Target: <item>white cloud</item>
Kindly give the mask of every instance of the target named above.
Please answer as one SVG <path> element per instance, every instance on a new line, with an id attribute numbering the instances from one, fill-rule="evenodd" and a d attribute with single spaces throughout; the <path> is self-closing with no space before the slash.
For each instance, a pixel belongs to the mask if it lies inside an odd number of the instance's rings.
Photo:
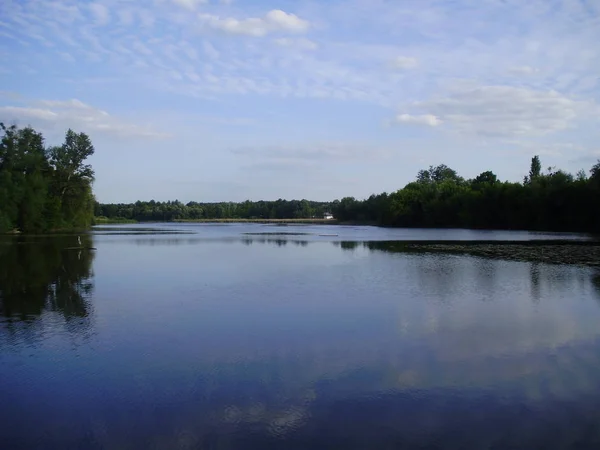
<path id="1" fill-rule="evenodd" d="M 543 91 L 511 86 L 483 86 L 476 88 L 463 90 L 446 97 L 413 103 L 411 109 L 423 111 L 454 127 L 461 132 L 495 136 L 511 136 L 542 135 L 563 130 L 569 127 L 575 119 L 597 111 L 596 107 L 590 103 L 570 99 L 554 91 Z"/>
<path id="2" fill-rule="evenodd" d="M 273 162 L 279 164 L 287 163 L 291 164 L 314 164 L 326 161 L 348 162 L 360 160 L 370 160 L 387 157 L 391 152 L 386 148 L 365 143 L 335 142 L 321 142 L 299 146 L 282 145 L 254 147 L 245 147 L 232 149 L 232 153 L 236 155 L 266 162 Z"/>
<path id="3" fill-rule="evenodd" d="M 307 31 L 310 26 L 309 22 L 300 18 L 294 14 L 289 14 L 280 10 L 272 10 L 263 17 L 259 18 L 236 19 L 234 18 L 220 18 L 219 16 L 208 14 L 201 14 L 198 16 L 202 27 L 222 31 L 229 34 L 245 35 L 257 37 L 261 37 L 273 32 L 288 32 L 299 33 Z"/>
<path id="4" fill-rule="evenodd" d="M 67 62 L 72 63 L 76 62 L 76 60 L 70 53 L 61 51 L 61 52 L 58 53 L 62 59 L 66 61 Z"/>
<path id="5" fill-rule="evenodd" d="M 142 26 L 148 28 L 152 27 L 155 23 L 156 19 L 153 13 L 148 10 L 144 9 L 137 9 L 137 14 L 139 19 Z"/>
<path id="6" fill-rule="evenodd" d="M 83 77 L 75 81 L 63 61 L 101 62 L 114 79 L 135 82 L 154 91 L 161 89 L 189 96 L 216 99 L 223 95 L 253 94 L 286 98 L 322 98 L 370 103 L 394 109 L 398 104 L 406 106 L 393 122 L 429 125 L 443 123 L 445 128 L 488 134 L 491 128 L 513 129 L 512 134 L 526 134 L 577 123 L 585 115 L 576 110 L 576 118 L 553 122 L 551 118 L 562 117 L 551 107 L 544 126 L 540 118 L 533 122 L 505 119 L 502 125 L 485 124 L 457 106 L 457 112 L 437 111 L 443 101 L 457 100 L 452 88 L 458 81 L 471 86 L 508 86 L 517 83 L 529 91 L 547 93 L 554 89 L 567 99 L 586 98 L 598 101 L 598 48 L 591 39 L 597 28 L 582 11 L 548 13 L 547 21 L 540 21 L 536 11 L 544 6 L 543 0 L 532 0 L 532 7 L 513 1 L 486 1 L 481 10 L 459 9 L 450 17 L 451 6 L 432 0 L 424 0 L 423 8 L 409 1 L 400 8 L 384 0 L 318 3 L 303 10 L 301 17 L 277 10 L 264 14 L 255 12 L 257 7 L 238 1 L 235 8 L 225 8 L 216 1 L 207 2 L 200 15 L 186 11 L 184 6 L 198 6 L 200 2 L 193 0 L 157 0 L 143 5 L 128 1 L 100 0 L 90 7 L 71 0 L 63 2 L 41 2 L 22 0 L 12 13 L 0 2 L 1 27 L 22 42 L 28 41 L 30 53 L 38 57 L 25 59 L 26 52 L 6 50 L 0 55 L 15 58 L 10 70 L 24 73 L 26 66 L 39 70 L 58 61 L 52 72 L 73 79 L 72 84 L 87 83 Z M 199 26 L 205 30 L 219 30 L 225 33 L 254 36 L 269 36 L 269 42 L 241 39 L 232 41 L 215 33 L 208 44 L 189 30 Z M 309 29 L 320 30 L 319 45 L 303 36 L 291 36 L 273 33 L 305 32 Z M 518 26 L 499 26 L 496 16 L 509 13 L 520 22 Z M 345 27 L 360 24 L 368 31 L 363 35 L 348 36 Z M 106 5 L 113 19 L 109 29 L 93 27 L 97 20 L 107 21 Z M 55 45 L 51 49 L 40 48 L 41 38 Z M 559 36 L 553 29 L 566 31 Z M 149 29 L 156 22 L 161 26 Z"/>
<path id="7" fill-rule="evenodd" d="M 100 26 L 107 25 L 110 19 L 110 15 L 109 11 L 105 5 L 98 3 L 90 3 L 88 7 L 94 17 L 95 23 Z"/>
<path id="8" fill-rule="evenodd" d="M 403 70 L 416 68 L 418 65 L 418 60 L 415 58 L 403 56 L 397 56 L 392 62 L 392 68 L 397 69 Z"/>
<path id="9" fill-rule="evenodd" d="M 145 138 L 163 138 L 168 136 L 164 133 L 156 131 L 151 128 L 130 123 L 122 119 L 112 116 L 105 111 L 95 108 L 77 99 L 65 100 L 41 100 L 33 103 L 29 106 L 0 106 L 0 121 L 11 123 L 15 121 L 21 122 L 25 125 L 30 124 L 35 127 L 43 130 L 49 127 L 54 128 L 59 127 L 64 129 L 71 128 L 88 133 L 96 132 L 118 137 Z"/>
<path id="10" fill-rule="evenodd" d="M 292 39 L 294 38 L 278 38 L 273 41 L 278 46 L 290 48 L 298 50 L 314 50 L 318 49 L 318 44 L 311 40 L 304 38 Z"/>
<path id="11" fill-rule="evenodd" d="M 54 120 L 58 115 L 49 109 L 34 108 L 10 106 L 2 106 L 0 109 L 0 117 L 2 117 L 2 122 L 11 122 L 18 118 L 48 120 Z"/>
<path id="12" fill-rule="evenodd" d="M 208 57 L 212 59 L 216 59 L 219 58 L 220 54 L 218 50 L 209 42 L 204 40 L 203 44 L 203 48 L 204 52 Z"/>
<path id="13" fill-rule="evenodd" d="M 208 3 L 208 0 L 172 0 L 174 3 L 180 6 L 189 10 L 194 10 L 198 4 L 203 4 Z"/>
<path id="14" fill-rule="evenodd" d="M 590 148 L 570 142 L 549 142 L 545 141 L 541 142 L 538 139 L 532 140 L 521 138 L 512 140 L 509 139 L 503 142 L 509 143 L 521 152 L 530 155 L 535 154 L 545 156 L 560 156 L 580 154 L 588 152 Z"/>
<path id="15" fill-rule="evenodd" d="M 406 124 L 423 125 L 435 127 L 442 123 L 440 119 L 434 115 L 430 114 L 418 115 L 404 114 L 400 114 L 396 117 L 395 122 L 401 124 Z"/>
<path id="16" fill-rule="evenodd" d="M 531 75 L 539 72 L 540 71 L 536 68 L 529 66 L 514 66 L 509 69 L 509 72 L 515 75 Z"/>
<path id="17" fill-rule="evenodd" d="M 134 50 L 136 54 L 142 54 L 147 56 L 151 56 L 153 54 L 151 50 L 143 43 L 139 41 L 134 41 L 131 46 L 133 50 Z"/>
<path id="18" fill-rule="evenodd" d="M 71 99 L 63 101 L 51 100 L 41 100 L 36 103 L 49 107 L 63 108 L 82 109 L 94 109 L 88 105 L 77 99 Z M 107 115 L 107 112 L 101 111 L 103 115 Z"/>
<path id="19" fill-rule="evenodd" d="M 134 20 L 134 15 L 133 10 L 129 9 L 119 9 L 116 13 L 122 25 L 129 26 L 133 24 Z"/>

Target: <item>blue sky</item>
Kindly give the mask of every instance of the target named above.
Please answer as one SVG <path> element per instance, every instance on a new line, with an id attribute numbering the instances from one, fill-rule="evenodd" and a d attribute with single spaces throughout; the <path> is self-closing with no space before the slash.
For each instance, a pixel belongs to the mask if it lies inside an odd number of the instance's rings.
<path id="1" fill-rule="evenodd" d="M 600 2 L 593 0 L 359 0 L 337 1 L 159 0 L 100 0 L 93 2 L 65 0 L 2 0 L 0 10 L 0 121 L 32 126 L 44 132 L 49 144 L 59 143 L 67 127 L 90 134 L 97 150 L 91 161 L 97 174 L 95 193 L 100 202 L 126 202 L 138 200 L 229 201 L 287 198 L 324 200 L 397 190 L 413 179 L 419 169 L 444 162 L 468 178 L 491 168 L 501 179 L 520 180 L 527 171 L 531 155 L 540 154 L 543 164 L 571 170 L 588 169 L 600 156 Z"/>

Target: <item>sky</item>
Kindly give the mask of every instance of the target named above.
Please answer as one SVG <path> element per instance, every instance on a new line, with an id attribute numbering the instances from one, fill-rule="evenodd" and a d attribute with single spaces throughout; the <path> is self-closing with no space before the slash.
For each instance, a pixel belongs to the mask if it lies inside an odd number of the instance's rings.
<path id="1" fill-rule="evenodd" d="M 491 169 L 503 180 L 518 181 L 527 173 L 532 155 L 539 154 L 544 167 L 555 166 L 569 171 L 588 170 L 600 157 L 600 0 L 281 0 L 100 0 L 92 2 L 68 0 L 1 0 L 0 15 L 0 122 L 30 125 L 44 133 L 48 145 L 60 144 L 68 128 L 89 134 L 97 151 L 90 161 L 96 172 L 95 193 L 99 202 L 130 202 L 138 200 L 225 201 L 292 199 L 331 200 L 347 196 L 364 198 L 373 193 L 394 192 L 413 180 L 420 169 L 444 163 L 468 178 Z"/>

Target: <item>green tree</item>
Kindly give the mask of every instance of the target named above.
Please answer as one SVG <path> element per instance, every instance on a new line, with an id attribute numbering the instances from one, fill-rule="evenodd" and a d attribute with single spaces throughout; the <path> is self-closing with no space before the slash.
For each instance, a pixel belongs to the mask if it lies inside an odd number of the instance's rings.
<path id="1" fill-rule="evenodd" d="M 430 166 L 429 169 L 419 171 L 417 178 L 417 182 L 422 183 L 440 183 L 444 181 L 448 181 L 459 182 L 463 180 L 458 176 L 457 172 L 444 164 L 436 166 Z"/>
<path id="2" fill-rule="evenodd" d="M 0 143 L 0 199 L 1 205 L 0 222 L 4 229 L 11 228 L 18 228 L 27 232 L 45 229 L 44 217 L 43 213 L 47 195 L 48 182 L 47 178 L 48 164 L 45 154 L 44 143 L 42 135 L 29 127 L 19 130 L 15 125 L 7 127 L 0 122 L 0 130 L 4 133 Z"/>
<path id="3" fill-rule="evenodd" d="M 53 178 L 52 189 L 54 208 L 59 208 L 64 225 L 68 227 L 85 227 L 90 225 L 93 218 L 94 200 L 92 193 L 92 184 L 94 180 L 94 172 L 90 164 L 84 164 L 88 157 L 94 154 L 94 148 L 89 137 L 84 133 L 76 133 L 70 129 L 66 133 L 64 143 L 60 146 L 51 147 L 48 151 L 50 165 L 53 170 Z"/>
<path id="4" fill-rule="evenodd" d="M 485 171 L 487 172 L 483 172 L 474 179 L 472 183 L 474 185 L 490 184 L 492 185 L 498 182 L 497 176 L 491 171 Z"/>
<path id="5" fill-rule="evenodd" d="M 591 168 L 590 173 L 591 174 L 590 178 L 590 182 L 596 187 L 600 187 L 600 160 L 598 160 L 598 162 Z"/>
<path id="6" fill-rule="evenodd" d="M 529 174 L 525 179 L 525 183 L 527 184 L 532 182 L 539 178 L 541 174 L 541 169 L 542 167 L 540 159 L 538 155 L 536 155 L 532 158 L 531 162 Z"/>
<path id="7" fill-rule="evenodd" d="M 0 139 L 0 232 L 15 229 L 25 232 L 32 232 L 64 227 L 82 227 L 90 225 L 93 216 L 94 202 L 91 187 L 93 179 L 93 170 L 82 162 L 93 153 L 93 147 L 88 137 L 82 133 L 78 134 L 68 130 L 64 145 L 45 149 L 43 135 L 29 127 L 21 129 L 15 126 L 6 126 L 0 122 L 0 131 L 2 135 Z"/>

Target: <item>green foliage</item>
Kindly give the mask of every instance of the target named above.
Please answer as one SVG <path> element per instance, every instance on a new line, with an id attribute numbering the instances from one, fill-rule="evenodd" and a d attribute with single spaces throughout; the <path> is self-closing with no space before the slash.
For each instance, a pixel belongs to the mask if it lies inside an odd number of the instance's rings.
<path id="1" fill-rule="evenodd" d="M 439 183 L 444 181 L 461 182 L 463 181 L 461 177 L 458 176 L 457 172 L 442 163 L 441 165 L 435 166 L 430 166 L 428 170 L 422 170 L 418 172 L 417 178 L 417 182 L 422 183 Z"/>
<path id="2" fill-rule="evenodd" d="M 590 171 L 591 176 L 590 177 L 590 181 L 596 188 L 600 188 L 600 159 L 592 168 Z"/>
<path id="3" fill-rule="evenodd" d="M 540 159 L 538 155 L 536 155 L 532 158 L 531 162 L 529 174 L 524 180 L 525 180 L 525 184 L 529 184 L 533 182 L 540 177 L 541 173 L 541 163 Z"/>
<path id="4" fill-rule="evenodd" d="M 471 183 L 474 188 L 482 188 L 486 185 L 492 185 L 498 182 L 497 176 L 491 171 L 486 171 L 477 176 Z"/>
<path id="5" fill-rule="evenodd" d="M 484 172 L 472 180 L 465 182 L 452 170 L 443 165 L 420 171 L 415 182 L 410 183 L 402 189 L 388 196 L 385 219 L 378 221 L 383 225 L 405 227 L 453 227 L 499 229 L 515 229 L 600 232 L 600 215 L 595 205 L 600 204 L 600 162 L 592 168 L 590 180 L 581 176 L 575 177 L 561 170 L 550 169 L 547 174 L 542 174 L 539 157 L 534 157 L 525 184 L 500 182 L 492 171 Z M 352 206 L 357 210 L 361 210 L 361 201 Z"/>
<path id="6" fill-rule="evenodd" d="M 83 163 L 93 153 L 94 149 L 88 136 L 68 129 L 63 146 L 45 148 L 43 136 L 30 127 L 20 129 L 14 125 L 9 127 L 0 123 L 1 138 L 0 143 L 0 232 L 16 229 L 25 232 L 35 232 L 61 228 L 88 227 L 93 219 L 93 199 L 92 192 L 93 172 L 90 166 Z"/>
<path id="7" fill-rule="evenodd" d="M 323 218 L 323 213 L 332 211 L 332 203 L 314 202 L 306 200 L 294 200 L 288 201 L 280 199 L 276 201 L 259 201 L 255 202 L 247 201 L 239 203 L 228 202 L 216 203 L 205 203 L 191 202 L 184 204 L 178 201 L 157 202 L 153 200 L 145 202 L 139 201 L 133 204 L 95 204 L 94 210 L 97 217 L 101 216 L 108 220 L 161 221 L 219 219 L 296 219 Z"/>

